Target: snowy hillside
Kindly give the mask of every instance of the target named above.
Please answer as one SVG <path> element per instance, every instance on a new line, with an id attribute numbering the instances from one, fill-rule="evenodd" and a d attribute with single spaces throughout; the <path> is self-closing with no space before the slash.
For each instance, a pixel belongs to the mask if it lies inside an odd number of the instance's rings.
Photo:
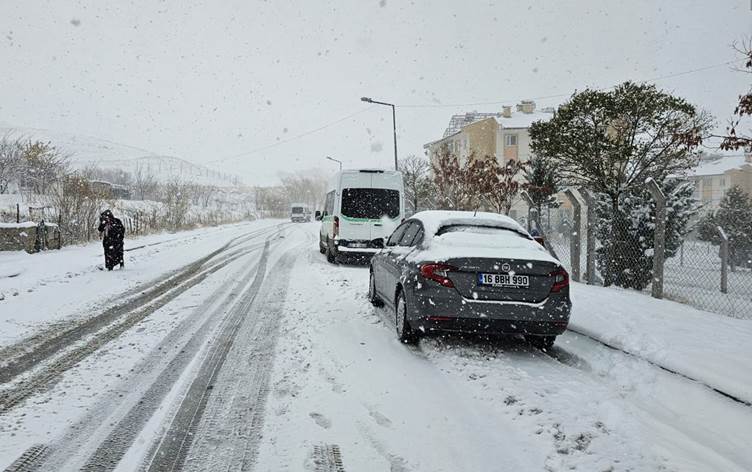
<path id="1" fill-rule="evenodd" d="M 212 185 L 220 187 L 228 187 L 242 185 L 239 177 L 192 163 L 178 157 L 159 155 L 148 150 L 113 142 L 99 138 L 41 129 L 0 126 L 0 136 L 5 137 L 48 141 L 64 153 L 70 156 L 71 164 L 76 168 L 96 167 L 109 170 L 118 169 L 134 174 L 140 169 L 145 173 L 153 175 L 162 182 L 178 179 L 205 185 Z"/>

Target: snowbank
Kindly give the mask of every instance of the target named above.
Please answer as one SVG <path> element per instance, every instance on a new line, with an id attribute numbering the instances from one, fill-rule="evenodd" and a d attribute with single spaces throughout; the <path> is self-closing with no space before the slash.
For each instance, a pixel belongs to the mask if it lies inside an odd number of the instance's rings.
<path id="1" fill-rule="evenodd" d="M 615 288 L 606 288 L 575 283 L 572 287 L 573 310 L 570 328 L 698 380 L 748 402 L 752 402 L 752 322 L 720 316 L 671 301 L 655 299 L 634 291 Z"/>

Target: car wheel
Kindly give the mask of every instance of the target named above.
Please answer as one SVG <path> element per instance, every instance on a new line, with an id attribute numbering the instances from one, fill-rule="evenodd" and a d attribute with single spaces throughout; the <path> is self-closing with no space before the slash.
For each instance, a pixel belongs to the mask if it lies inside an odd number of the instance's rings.
<path id="1" fill-rule="evenodd" d="M 383 306 L 383 303 L 376 293 L 375 282 L 375 276 L 373 272 L 374 271 L 370 271 L 369 286 L 368 298 L 370 303 L 374 306 L 377 307 Z"/>
<path id="2" fill-rule="evenodd" d="M 533 346 L 539 349 L 547 350 L 552 348 L 556 340 L 556 336 L 526 336 L 526 340 Z"/>
<path id="3" fill-rule="evenodd" d="M 400 291 L 397 296 L 397 300 L 395 304 L 395 322 L 398 339 L 405 344 L 417 344 L 419 336 L 417 332 L 412 329 L 407 318 L 407 306 L 404 294 Z"/>
<path id="4" fill-rule="evenodd" d="M 326 253 L 326 249 L 322 241 L 321 236 L 319 239 L 319 250 L 321 254 L 325 254 Z"/>
<path id="5" fill-rule="evenodd" d="M 331 245 L 328 239 L 327 238 L 326 252 L 325 250 L 326 258 L 329 263 L 336 264 L 336 258 L 333 252 L 332 253 Z"/>

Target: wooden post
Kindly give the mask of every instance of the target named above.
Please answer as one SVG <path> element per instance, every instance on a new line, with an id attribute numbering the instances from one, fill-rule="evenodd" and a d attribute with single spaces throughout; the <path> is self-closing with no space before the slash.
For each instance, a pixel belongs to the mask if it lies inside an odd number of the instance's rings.
<path id="1" fill-rule="evenodd" d="M 570 238 L 570 254 L 571 276 L 572 280 L 579 282 L 581 280 L 580 276 L 581 244 L 581 237 L 580 233 L 581 229 L 581 204 L 576 194 L 576 190 L 572 189 L 566 189 L 564 193 L 570 201 L 573 206 L 573 221 Z"/>
<path id="2" fill-rule="evenodd" d="M 656 203 L 656 215 L 654 239 L 653 269 L 652 286 L 652 296 L 656 298 L 662 298 L 663 294 L 665 247 L 666 208 L 665 210 L 666 197 L 657 183 L 652 178 L 648 178 L 645 183 Z"/>

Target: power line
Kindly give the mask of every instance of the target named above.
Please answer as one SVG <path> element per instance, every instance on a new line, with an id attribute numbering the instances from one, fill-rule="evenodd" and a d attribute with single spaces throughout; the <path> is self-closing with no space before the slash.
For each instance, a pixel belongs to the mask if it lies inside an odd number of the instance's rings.
<path id="1" fill-rule="evenodd" d="M 480 102 L 444 104 L 397 104 L 397 108 L 445 108 L 491 105 L 496 105 L 513 102 L 515 102 L 522 99 L 518 97 L 510 99 Z M 735 59 L 716 64 L 656 77 L 642 80 L 636 80 L 636 82 L 653 82 L 704 71 L 745 61 L 746 59 Z M 525 97 L 525 99 L 534 100 L 541 100 L 571 96 L 572 92 L 536 97 Z M 616 87 L 618 85 L 612 85 L 607 87 L 597 88 L 594 90 L 603 91 L 608 90 Z"/>
<path id="2" fill-rule="evenodd" d="M 259 152 L 279 146 L 323 130 L 347 120 L 372 109 L 373 105 L 360 110 L 316 128 L 290 137 L 286 139 L 282 140 L 247 151 L 230 156 L 221 159 L 210 161 L 206 164 L 225 162 L 232 160 L 251 154 Z"/>
<path id="3" fill-rule="evenodd" d="M 329 122 L 322 126 L 270 144 L 220 159 L 207 162 L 209 164 L 227 162 L 248 155 L 274 148 L 326 129 L 349 119 L 370 110 L 372 106 L 355 112 L 333 121 Z M 445 104 L 396 104 L 396 108 L 443 108 L 475 106 L 492 105 L 496 105 L 518 101 L 520 98 L 480 102 Z M 719 67 L 741 62 L 747 59 L 735 59 L 720 63 L 670 74 L 642 80 L 636 82 L 653 82 L 704 71 Z M 527 97 L 524 99 L 535 100 L 541 100 L 566 97 L 571 96 L 572 92 L 563 93 L 534 97 Z M 594 90 L 603 91 L 608 90 L 616 87 L 618 85 L 612 85 L 607 87 L 598 88 Z"/>

